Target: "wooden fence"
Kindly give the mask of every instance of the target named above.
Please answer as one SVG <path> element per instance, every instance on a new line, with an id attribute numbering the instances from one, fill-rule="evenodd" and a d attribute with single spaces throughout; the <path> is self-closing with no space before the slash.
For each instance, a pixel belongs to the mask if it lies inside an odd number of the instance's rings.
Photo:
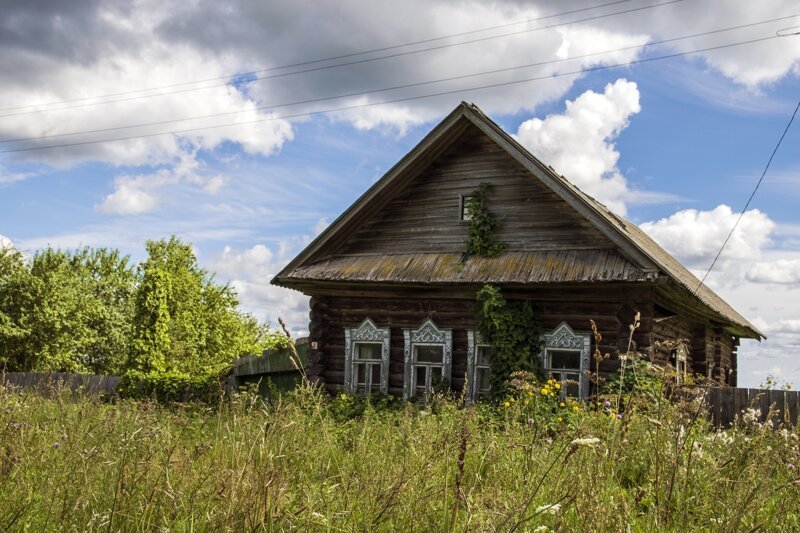
<path id="1" fill-rule="evenodd" d="M 27 390 L 34 390 L 46 396 L 55 390 L 68 389 L 74 392 L 80 391 L 92 395 L 105 395 L 113 397 L 120 382 L 121 377 L 113 376 L 44 372 L 24 372 L 22 373 L 10 373 L 0 374 L 0 381 L 3 385 L 16 387 Z"/>
<path id="2" fill-rule="evenodd" d="M 289 349 L 279 350 L 265 350 L 262 355 L 239 358 L 234 361 L 233 368 L 228 380 L 228 387 L 233 390 L 249 385 L 258 388 L 260 394 L 267 397 L 272 389 L 284 392 L 292 389 L 300 383 L 302 378 L 301 372 L 295 364 L 304 367 L 308 365 L 308 357 L 309 347 L 307 338 L 301 338 L 296 341 L 296 348 L 300 358 L 300 362 L 293 362 L 291 353 Z"/>
<path id="3" fill-rule="evenodd" d="M 744 388 L 723 387 L 709 389 L 706 394 L 706 401 L 708 406 L 710 417 L 716 427 L 730 427 L 737 417 L 742 418 L 748 409 L 753 409 L 748 415 L 752 417 L 757 414 L 758 421 L 764 423 L 769 415 L 774 427 L 784 424 L 788 426 L 796 426 L 798 422 L 798 413 L 800 413 L 800 392 L 796 391 L 756 389 Z"/>

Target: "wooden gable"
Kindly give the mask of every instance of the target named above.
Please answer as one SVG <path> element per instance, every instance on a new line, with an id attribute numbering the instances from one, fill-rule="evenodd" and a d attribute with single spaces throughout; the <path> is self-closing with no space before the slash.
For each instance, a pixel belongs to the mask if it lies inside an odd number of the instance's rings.
<path id="1" fill-rule="evenodd" d="M 413 253 L 464 253 L 468 238 L 468 222 L 461 220 L 461 203 L 463 198 L 476 190 L 481 182 L 487 182 L 494 186 L 488 198 L 488 207 L 501 223 L 496 238 L 505 244 L 507 251 L 616 249 L 615 245 L 588 221 L 509 155 L 507 151 L 472 124 L 447 149 L 377 213 L 335 250 L 330 255 L 408 254 Z"/>

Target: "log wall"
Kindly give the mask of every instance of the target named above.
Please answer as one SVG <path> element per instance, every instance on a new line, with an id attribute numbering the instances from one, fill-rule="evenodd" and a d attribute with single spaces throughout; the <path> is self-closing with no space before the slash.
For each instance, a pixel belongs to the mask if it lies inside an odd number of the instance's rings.
<path id="1" fill-rule="evenodd" d="M 402 395 L 404 363 L 403 356 L 404 344 L 402 328 L 417 328 L 425 320 L 431 317 L 438 327 L 453 329 L 453 351 L 452 386 L 454 390 L 462 390 L 466 371 L 467 331 L 476 327 L 476 305 L 474 299 L 410 298 L 398 293 L 397 297 L 364 297 L 332 296 L 312 298 L 310 334 L 311 349 L 309 375 L 323 382 L 332 394 L 340 389 L 344 380 L 344 328 L 357 326 L 366 318 L 372 319 L 378 326 L 391 328 L 391 342 L 389 394 Z M 652 327 L 652 305 L 650 301 L 650 288 L 602 290 L 595 288 L 583 289 L 504 291 L 505 298 L 529 298 L 546 331 L 554 330 L 561 322 L 567 322 L 575 332 L 591 332 L 589 319 L 595 321 L 603 336 L 599 350 L 612 356 L 601 364 L 601 373 L 615 372 L 620 366 L 615 356 L 621 323 L 617 315 L 622 306 L 632 306 L 641 313 L 641 326 L 635 331 L 634 340 L 640 350 L 646 350 L 650 347 Z"/>

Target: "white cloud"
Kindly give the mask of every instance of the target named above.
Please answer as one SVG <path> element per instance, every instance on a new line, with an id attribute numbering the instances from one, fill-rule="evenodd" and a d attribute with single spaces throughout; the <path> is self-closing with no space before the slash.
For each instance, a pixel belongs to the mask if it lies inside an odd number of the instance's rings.
<path id="1" fill-rule="evenodd" d="M 756 283 L 768 283 L 786 285 L 791 285 L 800 284 L 800 260 L 778 260 L 774 262 L 760 262 L 755 264 L 746 272 L 746 280 Z"/>
<path id="2" fill-rule="evenodd" d="M 622 130 L 628 126 L 630 117 L 641 110 L 637 85 L 624 79 L 620 79 L 613 83 L 609 83 L 602 94 L 589 90 L 573 101 L 567 101 L 565 114 L 548 115 L 545 119 L 534 118 L 522 123 L 517 131 L 516 138 L 537 157 L 554 168 L 573 183 L 615 211 L 624 215 L 626 211 L 625 201 L 629 192 L 626 180 L 617 167 L 619 153 L 613 143 Z"/>
<path id="3" fill-rule="evenodd" d="M 669 252 L 688 266 L 700 268 L 708 266 L 734 225 L 739 214 L 734 212 L 726 205 L 720 205 L 709 212 L 692 209 L 680 211 L 668 217 L 652 222 L 645 222 L 639 226 Z M 731 260 L 753 259 L 759 257 L 764 247 L 770 244 L 770 234 L 776 225 L 764 212 L 754 209 L 746 212 L 725 248 L 720 258 L 721 265 Z"/>
<path id="4" fill-rule="evenodd" d="M 226 246 L 221 253 L 210 261 L 208 266 L 216 275 L 218 281 L 227 282 L 237 291 L 242 309 L 252 314 L 259 320 L 269 322 L 272 326 L 277 327 L 277 318 L 282 318 L 294 335 L 307 335 L 308 327 L 308 298 L 299 292 L 270 285 L 270 280 L 292 258 L 288 252 L 291 247 L 286 243 L 281 243 L 276 254 L 263 244 L 258 244 L 250 248 L 241 250 Z"/>
<path id="5" fill-rule="evenodd" d="M 96 206 L 96 210 L 104 214 L 119 215 L 139 214 L 153 211 L 159 207 L 160 203 L 157 196 L 159 190 L 167 186 L 184 183 L 201 187 L 202 191 L 212 196 L 218 194 L 229 180 L 227 176 L 221 175 L 205 176 L 203 165 L 196 159 L 196 150 L 189 152 L 183 152 L 167 167 L 148 174 L 118 176 L 114 181 L 115 188 L 114 192 L 106 196 L 102 203 Z"/>
<path id="6" fill-rule="evenodd" d="M 105 197 L 104 201 L 96 207 L 97 211 L 107 214 L 127 215 L 140 214 L 155 210 L 158 206 L 158 199 L 151 194 L 131 184 L 125 183 L 118 183 L 114 192 Z"/>

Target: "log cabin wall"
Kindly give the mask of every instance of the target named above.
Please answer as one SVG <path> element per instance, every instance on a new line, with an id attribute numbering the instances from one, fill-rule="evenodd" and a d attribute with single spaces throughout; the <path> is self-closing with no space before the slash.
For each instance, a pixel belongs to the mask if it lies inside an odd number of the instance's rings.
<path id="1" fill-rule="evenodd" d="M 403 328 L 416 328 L 430 317 L 440 328 L 453 329 L 452 389 L 458 391 L 462 390 L 466 373 L 467 331 L 476 328 L 476 304 L 474 299 L 457 299 L 433 296 L 429 298 L 408 297 L 400 293 L 393 297 L 320 296 L 312 298 L 310 317 L 311 366 L 308 377 L 323 382 L 330 394 L 340 390 L 344 382 L 344 357 L 345 345 L 344 328 L 356 327 L 366 318 L 372 319 L 378 327 L 390 327 L 389 394 L 402 396 L 404 364 L 403 354 L 404 348 Z M 649 350 L 652 326 L 652 307 L 649 288 L 602 290 L 595 287 L 583 289 L 504 290 L 506 298 L 524 298 L 532 301 L 538 317 L 542 320 L 545 331 L 551 331 L 564 321 L 577 332 L 591 332 L 589 319 L 594 320 L 602 334 L 601 353 L 610 353 L 613 357 L 602 362 L 601 373 L 606 374 L 616 371 L 620 365 L 615 355 L 621 323 L 617 316 L 622 306 L 633 306 L 641 313 L 641 326 L 635 331 L 634 340 L 640 350 Z M 592 350 L 596 347 L 593 339 Z"/>
<path id="2" fill-rule="evenodd" d="M 652 338 L 654 347 L 653 352 L 653 361 L 658 364 L 675 364 L 674 357 L 674 349 L 670 348 L 670 343 L 676 341 L 685 340 L 688 351 L 687 356 L 687 369 L 693 369 L 696 355 L 693 349 L 694 344 L 693 325 L 689 321 L 684 318 L 676 316 L 663 317 L 654 321 Z M 705 360 L 705 350 L 698 356 Z"/>

